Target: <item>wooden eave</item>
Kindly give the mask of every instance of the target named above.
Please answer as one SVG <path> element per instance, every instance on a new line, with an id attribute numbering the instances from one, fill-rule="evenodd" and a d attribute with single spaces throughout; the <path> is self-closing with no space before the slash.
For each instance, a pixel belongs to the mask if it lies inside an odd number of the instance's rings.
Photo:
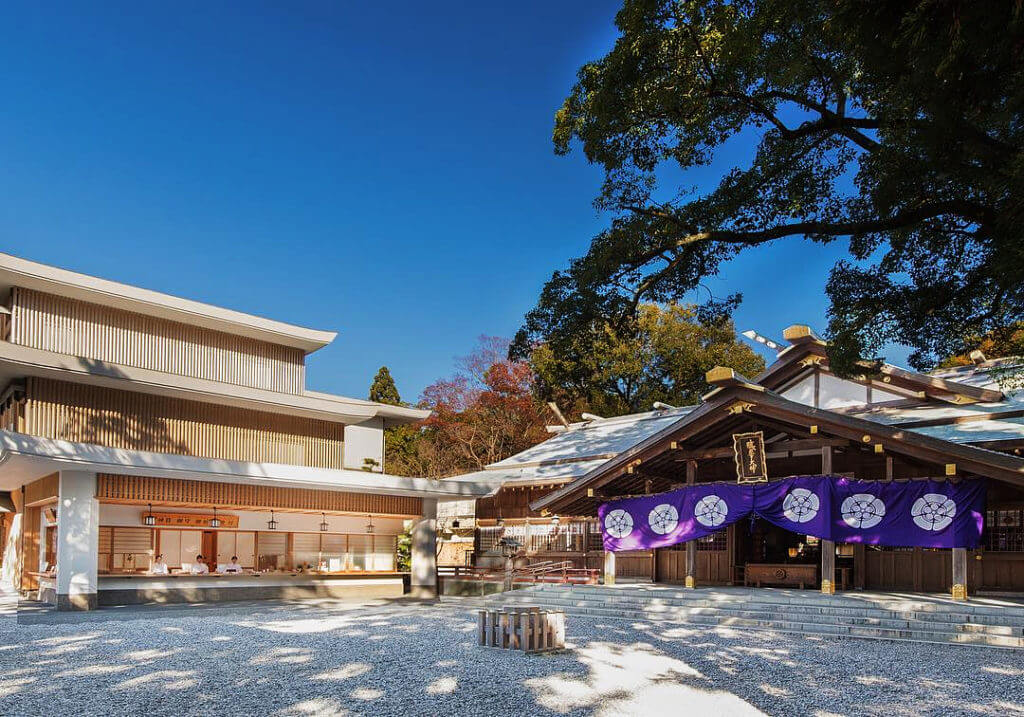
<path id="1" fill-rule="evenodd" d="M 594 501 L 599 500 L 598 490 L 608 483 L 626 476 L 633 484 L 642 485 L 645 476 L 630 474 L 631 468 L 644 466 L 688 440 L 700 436 L 703 446 L 720 441 L 751 420 L 778 426 L 780 431 L 803 426 L 806 436 L 797 440 L 842 439 L 854 446 L 869 448 L 881 443 L 886 453 L 896 454 L 917 462 L 940 466 L 954 463 L 958 474 L 973 474 L 1003 481 L 1018 486 L 1024 486 L 1024 459 L 1014 456 L 968 445 L 958 444 L 911 431 L 797 403 L 769 391 L 759 390 L 744 383 L 720 387 L 709 400 L 673 424 L 570 483 L 532 503 L 530 508 L 537 511 L 565 512 L 567 507 L 587 499 L 589 490 L 595 491 Z"/>

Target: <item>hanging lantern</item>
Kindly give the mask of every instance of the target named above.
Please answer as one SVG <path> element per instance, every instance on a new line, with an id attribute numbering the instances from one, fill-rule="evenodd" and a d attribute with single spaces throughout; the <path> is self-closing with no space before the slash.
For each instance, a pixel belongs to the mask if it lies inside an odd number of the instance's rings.
<path id="1" fill-rule="evenodd" d="M 143 518 L 144 525 L 149 526 L 155 526 L 155 517 L 152 512 L 152 504 L 148 504 L 149 512 Z"/>
<path id="2" fill-rule="evenodd" d="M 272 515 L 271 519 L 267 522 L 267 526 L 268 530 L 276 530 L 278 526 L 278 522 L 274 516 L 274 511 L 272 511 Z"/>
<path id="3" fill-rule="evenodd" d="M 322 521 L 319 526 L 321 532 L 327 532 L 329 529 L 329 524 L 327 523 L 325 513 L 322 513 Z"/>
<path id="4" fill-rule="evenodd" d="M 550 520 L 550 522 L 553 527 L 557 527 L 559 525 L 560 521 L 560 520 L 559 516 L 555 515 Z"/>
<path id="5" fill-rule="evenodd" d="M 372 522 L 372 516 L 368 515 L 368 523 L 366 527 L 366 534 L 370 534 L 374 533 L 374 526 Z"/>
<path id="6" fill-rule="evenodd" d="M 214 514 L 212 519 L 211 519 L 209 524 L 211 528 L 219 528 L 221 524 L 220 520 L 217 516 L 217 510 L 214 506 Z"/>

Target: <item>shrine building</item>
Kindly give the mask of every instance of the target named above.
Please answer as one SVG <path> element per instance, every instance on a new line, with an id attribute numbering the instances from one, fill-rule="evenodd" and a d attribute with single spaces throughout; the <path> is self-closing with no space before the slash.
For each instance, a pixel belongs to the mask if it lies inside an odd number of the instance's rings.
<path id="1" fill-rule="evenodd" d="M 840 378 L 830 368 L 825 343 L 806 325 L 785 330 L 787 344 L 763 373 L 750 379 L 722 366 L 707 373 L 709 390 L 696 407 L 659 406 L 651 412 L 552 426 L 553 438 L 475 473 L 449 480 L 489 486 L 490 494 L 473 502 L 472 546 L 463 559 L 477 565 L 492 560 L 503 537 L 520 547 L 514 558 L 519 565 L 566 560 L 576 568 L 601 569 L 603 582 L 638 580 L 695 585 L 785 586 L 837 590 L 948 592 L 961 599 L 974 592 L 1024 591 L 1024 394 L 1000 387 L 1000 378 L 1013 372 L 1021 359 L 988 360 L 976 352 L 971 365 L 919 374 L 887 363 L 863 363 L 863 374 Z M 468 517 L 451 516 L 446 523 L 458 522 L 464 535 Z"/>

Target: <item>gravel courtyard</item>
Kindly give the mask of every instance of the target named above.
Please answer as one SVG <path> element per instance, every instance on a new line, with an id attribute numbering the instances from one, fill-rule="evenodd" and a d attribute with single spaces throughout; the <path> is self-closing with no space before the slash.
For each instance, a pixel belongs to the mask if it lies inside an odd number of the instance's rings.
<path id="1" fill-rule="evenodd" d="M 161 608 L 66 617 L 49 615 L 19 621 L 10 602 L 0 608 L 0 715 L 87 714 L 333 715 L 338 714 L 437 715 L 730 714 L 1024 714 L 1024 654 L 990 649 L 848 640 L 827 640 L 721 629 L 709 631 L 652 624 L 569 617 L 568 637 L 573 649 L 561 655 L 532 657 L 475 647 L 473 615 L 456 604 L 259 603 L 224 607 Z"/>

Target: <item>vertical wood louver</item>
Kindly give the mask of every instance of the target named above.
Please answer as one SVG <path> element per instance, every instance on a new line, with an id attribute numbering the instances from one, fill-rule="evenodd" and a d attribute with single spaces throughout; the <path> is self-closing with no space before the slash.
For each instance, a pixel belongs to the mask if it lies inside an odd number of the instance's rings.
<path id="1" fill-rule="evenodd" d="M 304 353 L 301 349 L 271 343 L 32 290 L 16 287 L 12 291 L 10 333 L 12 343 L 64 354 L 191 377 L 293 394 L 303 393 L 305 380 Z"/>
<path id="2" fill-rule="evenodd" d="M 344 424 L 296 416 L 284 415 L 74 383 L 31 377 L 26 380 L 24 407 L 20 407 L 22 431 L 35 436 L 120 448 L 242 461 L 292 464 L 328 468 L 342 468 Z"/>

